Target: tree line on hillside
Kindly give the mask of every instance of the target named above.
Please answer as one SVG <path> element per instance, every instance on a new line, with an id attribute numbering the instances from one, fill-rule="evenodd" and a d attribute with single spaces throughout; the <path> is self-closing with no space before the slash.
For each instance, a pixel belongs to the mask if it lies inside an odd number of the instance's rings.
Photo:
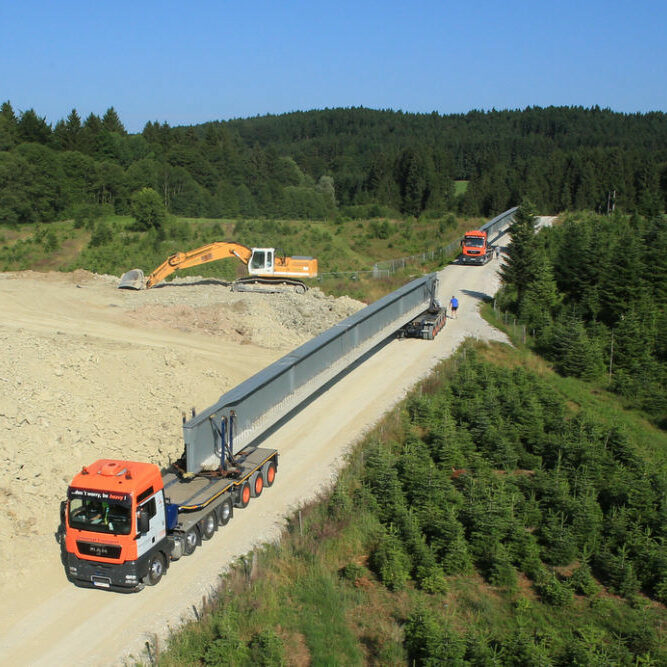
<path id="1" fill-rule="evenodd" d="M 407 403 L 407 437 L 403 443 L 377 445 L 366 459 L 359 505 L 371 509 L 383 525 L 368 564 L 385 586 L 398 591 L 411 584 L 435 595 L 448 590 L 448 576 L 478 573 L 492 586 L 518 594 L 521 574 L 526 577 L 540 601 L 554 609 L 572 608 L 575 594 L 594 600 L 603 584 L 612 592 L 630 599 L 641 591 L 665 604 L 667 600 L 667 553 L 665 542 L 667 483 L 664 472 L 642 459 L 622 429 L 605 426 L 587 414 L 569 415 L 564 401 L 547 382 L 522 369 L 499 368 L 468 355 L 449 382 L 428 393 L 412 396 Z M 410 660 L 420 664 L 634 664 L 635 657 L 658 651 L 659 640 L 649 625 L 614 627 L 624 640 L 615 643 L 598 628 L 595 642 L 580 639 L 561 627 L 562 634 L 533 636 L 521 622 L 505 637 L 495 637 L 471 627 L 467 636 L 430 609 L 414 609 L 405 628 L 405 643 Z"/>
<path id="2" fill-rule="evenodd" d="M 533 334 L 537 351 L 554 362 L 559 373 L 589 380 L 608 380 L 611 389 L 626 398 L 630 404 L 644 409 L 659 426 L 667 429 L 667 222 L 664 216 L 645 218 L 641 216 L 576 214 L 566 217 L 562 224 L 535 234 L 534 208 L 530 202 L 524 201 L 510 230 L 511 240 L 502 274 L 504 286 L 497 299 L 502 309 L 512 310 Z"/>
<path id="3" fill-rule="evenodd" d="M 664 113 L 620 114 L 609 110 L 557 107 L 447 115 L 407 113 L 356 108 L 301 112 L 172 128 L 167 123 L 148 122 L 140 134 L 128 134 L 113 106 L 101 117 L 91 113 L 84 121 L 75 109 L 52 127 L 32 109 L 17 114 L 8 100 L 0 108 L 0 221 L 11 225 L 71 216 L 81 206 L 99 205 L 121 215 L 129 212 L 132 195 L 145 187 L 155 190 L 171 213 L 199 217 L 270 217 L 322 219 L 338 215 L 382 215 L 387 211 L 408 216 L 455 211 L 488 216 L 507 209 L 527 194 L 542 211 L 622 209 L 651 216 L 664 209 L 667 198 L 667 126 Z M 455 195 L 454 180 L 470 181 L 465 195 Z"/>

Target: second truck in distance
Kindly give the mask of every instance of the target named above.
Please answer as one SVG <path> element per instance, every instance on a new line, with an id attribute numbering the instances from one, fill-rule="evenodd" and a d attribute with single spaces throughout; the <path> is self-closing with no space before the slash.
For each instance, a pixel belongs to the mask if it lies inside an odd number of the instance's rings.
<path id="1" fill-rule="evenodd" d="M 474 230 L 466 233 L 464 237 L 461 241 L 461 253 L 459 257 L 459 263 L 465 264 L 484 265 L 493 258 L 496 248 L 488 243 L 487 231 Z"/>

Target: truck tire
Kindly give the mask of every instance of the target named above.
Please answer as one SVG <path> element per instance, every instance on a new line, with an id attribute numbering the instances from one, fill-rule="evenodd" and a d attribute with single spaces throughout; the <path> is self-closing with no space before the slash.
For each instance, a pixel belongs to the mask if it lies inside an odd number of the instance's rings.
<path id="1" fill-rule="evenodd" d="M 258 471 L 252 478 L 251 494 L 254 499 L 260 496 L 263 490 L 264 486 L 264 478 L 262 472 Z"/>
<path id="2" fill-rule="evenodd" d="M 150 558 L 148 568 L 148 572 L 142 580 L 143 583 L 149 586 L 153 586 L 157 585 L 164 575 L 166 569 L 164 556 L 160 553 L 157 553 Z"/>
<path id="3" fill-rule="evenodd" d="M 249 503 L 251 496 L 251 489 L 249 484 L 246 480 L 242 485 L 238 493 L 237 499 L 235 503 L 235 507 L 240 508 L 245 508 Z"/>
<path id="4" fill-rule="evenodd" d="M 214 510 L 204 517 L 201 521 L 201 532 L 202 540 L 210 540 L 213 536 L 217 530 L 218 520 Z"/>
<path id="5" fill-rule="evenodd" d="M 226 498 L 222 502 L 217 509 L 218 523 L 221 526 L 225 526 L 229 522 L 233 515 L 233 506 L 231 498 Z"/>
<path id="6" fill-rule="evenodd" d="M 199 544 L 199 536 L 196 527 L 193 527 L 187 531 L 184 536 L 184 542 L 183 551 L 184 555 L 191 555 L 195 550 Z"/>
<path id="7" fill-rule="evenodd" d="M 274 461 L 268 461 L 263 467 L 262 471 L 264 479 L 264 486 L 270 487 L 274 484 L 277 469 Z"/>

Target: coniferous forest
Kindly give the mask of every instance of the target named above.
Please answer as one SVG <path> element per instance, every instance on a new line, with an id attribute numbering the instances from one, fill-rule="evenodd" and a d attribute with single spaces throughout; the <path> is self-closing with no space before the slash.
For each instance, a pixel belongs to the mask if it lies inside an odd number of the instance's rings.
<path id="1" fill-rule="evenodd" d="M 271 217 L 320 219 L 334 216 L 342 207 L 365 206 L 371 215 L 381 207 L 409 216 L 447 211 L 487 216 L 506 210 L 527 195 L 542 213 L 584 209 L 602 212 L 616 208 L 649 216 L 664 210 L 667 197 L 667 121 L 665 113 L 623 114 L 600 108 L 557 107 L 447 115 L 406 113 L 358 108 L 320 110 L 208 123 L 189 127 L 170 127 L 167 123 L 148 122 L 140 134 L 129 134 L 113 107 L 101 117 L 91 114 L 83 120 L 75 109 L 52 127 L 36 110 L 16 111 L 8 100 L 0 108 L 0 222 L 17 224 L 73 217 L 81 206 L 103 205 L 112 213 L 129 213 L 132 195 L 146 187 L 155 190 L 170 213 L 191 216 L 222 217 Z M 455 181 L 469 182 L 464 194 L 457 193 Z"/>
<path id="2" fill-rule="evenodd" d="M 551 361 L 560 374 L 595 381 L 605 380 L 614 392 L 624 397 L 629 404 L 642 409 L 663 429 L 667 428 L 667 227 L 664 216 L 645 217 L 616 214 L 605 216 L 578 213 L 565 216 L 560 224 L 536 234 L 532 203 L 524 200 L 510 233 L 511 239 L 502 273 L 504 286 L 497 299 L 502 308 L 511 310 L 532 334 L 535 350 Z"/>

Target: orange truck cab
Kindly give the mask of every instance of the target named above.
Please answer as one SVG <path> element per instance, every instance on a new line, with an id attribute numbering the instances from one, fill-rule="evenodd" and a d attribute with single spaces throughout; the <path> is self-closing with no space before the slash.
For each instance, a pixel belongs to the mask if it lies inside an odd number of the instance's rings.
<path id="1" fill-rule="evenodd" d="M 487 232 L 485 231 L 474 230 L 466 233 L 461 243 L 461 249 L 460 262 L 466 264 L 486 264 L 493 256 L 494 248 L 488 245 Z"/>
<path id="2" fill-rule="evenodd" d="M 278 451 L 249 445 L 232 456 L 231 461 L 210 472 L 188 473 L 177 463 L 162 472 L 155 464 L 103 459 L 83 468 L 68 486 L 67 500 L 61 504 L 61 543 L 63 564 L 69 580 L 79 586 L 104 588 L 122 591 L 139 591 L 146 585 L 156 585 L 166 572 L 170 562 L 192 554 L 202 542 L 211 539 L 218 528 L 227 524 L 233 516 L 234 508 L 244 508 L 274 482 L 278 464 Z M 233 445 L 225 439 L 228 448 Z"/>
<path id="3" fill-rule="evenodd" d="M 164 498 L 163 483 L 159 468 L 153 464 L 104 459 L 83 468 L 73 479 L 68 489 L 67 500 L 63 507 L 65 534 L 65 557 L 68 577 L 79 585 L 107 588 L 136 588 L 143 583 L 158 583 L 170 561 L 171 547 L 167 538 L 167 505 Z"/>

